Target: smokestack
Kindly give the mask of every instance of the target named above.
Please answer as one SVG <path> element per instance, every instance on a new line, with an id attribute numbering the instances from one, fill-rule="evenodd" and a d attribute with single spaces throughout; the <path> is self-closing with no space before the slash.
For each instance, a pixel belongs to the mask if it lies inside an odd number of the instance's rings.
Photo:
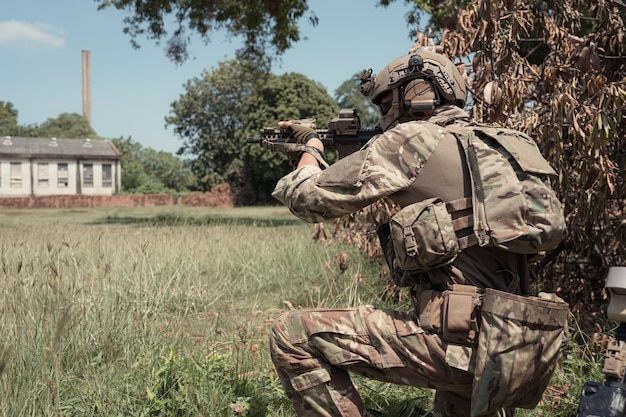
<path id="1" fill-rule="evenodd" d="M 86 119 L 91 127 L 91 94 L 90 87 L 91 83 L 90 78 L 90 52 L 83 49 L 82 54 L 82 95 L 83 115 Z"/>

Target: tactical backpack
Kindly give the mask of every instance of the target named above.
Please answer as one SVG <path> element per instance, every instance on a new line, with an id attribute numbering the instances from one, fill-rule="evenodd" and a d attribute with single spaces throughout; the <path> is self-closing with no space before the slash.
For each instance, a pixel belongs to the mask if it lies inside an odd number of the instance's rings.
<path id="1" fill-rule="evenodd" d="M 405 206 L 390 221 L 390 238 L 395 254 L 394 266 L 406 271 L 424 271 L 451 263 L 462 249 L 473 245 L 497 247 L 511 252 L 525 254 L 538 254 L 555 248 L 565 235 L 565 223 L 562 206 L 547 180 L 557 174 L 543 157 L 533 139 L 523 133 L 510 129 L 473 124 L 461 125 L 448 123 L 444 121 L 436 121 L 454 134 L 463 149 L 469 170 L 473 193 L 471 197 L 448 202 L 435 198 Z"/>

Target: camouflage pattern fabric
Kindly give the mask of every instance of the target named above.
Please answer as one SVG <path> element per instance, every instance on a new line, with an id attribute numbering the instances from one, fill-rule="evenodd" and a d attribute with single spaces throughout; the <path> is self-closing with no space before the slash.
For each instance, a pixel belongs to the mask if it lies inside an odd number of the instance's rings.
<path id="1" fill-rule="evenodd" d="M 290 311 L 278 316 L 270 336 L 272 359 L 281 381 L 299 416 L 364 416 L 363 404 L 349 377 L 348 371 L 383 381 L 435 389 L 435 416 L 470 416 L 477 349 L 445 343 L 438 334 L 425 331 L 413 314 L 378 309 L 369 306 L 352 309 Z M 440 197 L 446 201 L 467 197 L 466 191 L 469 180 L 462 167 L 457 140 L 450 131 L 436 123 L 424 120 L 400 124 L 371 141 L 367 148 L 347 156 L 323 171 L 315 166 L 304 166 L 285 176 L 277 184 L 273 196 L 288 206 L 292 213 L 307 222 L 318 222 L 355 212 L 377 200 L 388 196 L 403 207 L 433 197 Z M 466 284 L 482 288 L 511 289 L 524 257 L 495 247 L 472 246 L 462 250 L 451 264 L 424 272 L 430 283 L 444 288 L 453 284 Z M 513 416 L 514 410 L 498 410 L 498 400 L 509 395 L 510 386 L 481 387 L 480 395 L 488 396 L 489 412 L 481 416 Z M 449 116 L 454 118 L 468 116 L 457 108 Z M 430 120 L 448 116 L 442 113 Z M 433 160 L 442 165 L 427 164 Z"/>
<path id="2" fill-rule="evenodd" d="M 391 242 L 394 248 L 395 256 L 395 261 L 400 269 L 407 271 L 424 271 L 451 263 L 459 252 L 459 244 L 453 226 L 452 218 L 446 209 L 445 203 L 439 198 L 432 198 L 406 206 L 393 216 L 390 224 Z"/>
<path id="3" fill-rule="evenodd" d="M 348 376 L 348 370 L 380 381 L 452 391 L 466 398 L 471 395 L 472 377 L 469 372 L 453 368 L 446 364 L 446 346 L 436 334 L 427 333 L 418 326 L 413 315 L 389 310 L 376 309 L 370 306 L 363 306 L 353 309 L 323 309 L 285 312 L 276 319 L 270 335 L 270 343 L 272 358 L 281 381 L 299 416 L 331 416 L 352 417 L 365 415 L 360 397 Z M 462 413 L 453 415 L 470 416 L 467 407 Z"/>
<path id="4" fill-rule="evenodd" d="M 553 295 L 540 293 L 540 297 L 523 297 L 490 289 L 486 289 L 481 312 L 481 330 L 475 368 L 475 377 L 473 391 L 472 416 L 492 415 L 493 411 L 505 406 L 514 406 L 518 408 L 534 408 L 540 400 L 555 368 L 566 333 L 568 310 L 568 305 Z"/>
<path id="5" fill-rule="evenodd" d="M 480 224 L 481 211 L 484 211 L 485 231 L 489 233 L 489 240 L 485 242 L 519 253 L 533 254 L 554 248 L 565 236 L 565 222 L 562 207 L 554 192 L 545 181 L 548 176 L 555 176 L 556 173 L 543 157 L 534 141 L 523 133 L 507 129 L 470 125 L 464 128 L 453 128 L 453 132 L 460 132 L 470 167 L 476 162 L 478 172 L 474 181 L 481 184 L 483 196 L 480 202 L 474 194 L 475 219 L 474 225 Z M 472 146 L 476 161 L 473 162 L 467 147 Z"/>
<path id="6" fill-rule="evenodd" d="M 423 122 L 402 123 L 395 128 L 382 134 L 385 140 L 375 139 L 368 148 L 354 153 L 340 160 L 324 171 L 315 166 L 304 166 L 282 178 L 278 183 L 272 195 L 278 200 L 287 205 L 293 214 L 306 221 L 313 223 L 355 212 L 386 196 L 409 187 L 444 135 L 451 135 L 444 128 L 433 123 Z"/>

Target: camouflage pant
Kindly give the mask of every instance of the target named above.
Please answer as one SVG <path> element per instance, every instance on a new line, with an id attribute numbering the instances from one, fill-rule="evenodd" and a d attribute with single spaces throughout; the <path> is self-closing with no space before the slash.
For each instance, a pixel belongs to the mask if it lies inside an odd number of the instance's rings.
<path id="1" fill-rule="evenodd" d="M 390 310 L 379 310 L 367 305 L 353 309 L 289 311 L 279 316 L 274 323 L 270 337 L 270 344 L 272 359 L 284 388 L 299 416 L 352 417 L 365 415 L 363 403 L 349 377 L 348 371 L 382 381 L 405 385 L 432 388 L 437 390 L 435 398 L 435 416 L 469 416 L 472 381 L 472 375 L 468 372 L 453 368 L 445 364 L 446 347 L 438 335 L 428 333 L 419 327 L 411 315 Z"/>

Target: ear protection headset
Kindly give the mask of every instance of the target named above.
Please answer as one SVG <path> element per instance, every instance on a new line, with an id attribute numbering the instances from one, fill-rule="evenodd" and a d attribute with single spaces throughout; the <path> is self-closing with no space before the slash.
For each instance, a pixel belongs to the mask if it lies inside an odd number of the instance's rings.
<path id="1" fill-rule="evenodd" d="M 430 116 L 434 110 L 441 102 L 439 99 L 438 94 L 432 83 L 433 80 L 427 75 L 422 72 L 424 65 L 424 59 L 419 55 L 415 54 L 409 58 L 407 68 L 407 75 L 421 73 L 426 77 L 413 79 L 400 87 L 401 97 L 403 97 L 403 109 L 406 114 L 413 118 L 422 118 Z"/>
<path id="2" fill-rule="evenodd" d="M 401 92 L 403 99 L 403 106 L 405 114 L 418 119 L 430 116 L 434 110 L 440 103 L 437 93 L 431 82 L 426 79 L 415 79 L 410 81 L 402 87 Z"/>

